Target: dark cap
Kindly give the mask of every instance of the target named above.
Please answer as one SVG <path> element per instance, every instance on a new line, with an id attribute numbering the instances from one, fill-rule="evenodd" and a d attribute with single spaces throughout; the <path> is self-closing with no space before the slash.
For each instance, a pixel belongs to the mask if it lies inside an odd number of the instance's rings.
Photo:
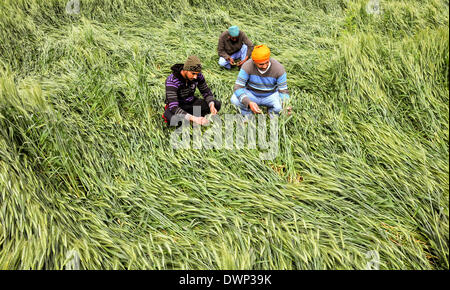
<path id="1" fill-rule="evenodd" d="M 184 64 L 183 69 L 183 70 L 197 72 L 201 72 L 202 66 L 198 57 L 194 55 L 190 55 L 192 56 L 189 56 Z"/>

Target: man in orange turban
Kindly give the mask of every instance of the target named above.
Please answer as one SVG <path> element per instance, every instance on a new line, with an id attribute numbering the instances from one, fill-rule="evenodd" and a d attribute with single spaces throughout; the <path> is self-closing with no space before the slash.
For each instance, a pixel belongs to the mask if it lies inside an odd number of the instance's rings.
<path id="1" fill-rule="evenodd" d="M 257 114 L 262 112 L 259 106 L 267 106 L 269 114 L 278 114 L 282 109 L 281 100 L 289 98 L 289 92 L 287 86 L 287 74 L 282 64 L 271 57 L 270 49 L 265 45 L 259 45 L 254 47 L 253 51 L 251 55 L 251 59 L 243 64 L 236 80 L 234 88 L 234 93 L 230 101 L 240 109 L 242 115 L 246 115 L 254 113 Z"/>

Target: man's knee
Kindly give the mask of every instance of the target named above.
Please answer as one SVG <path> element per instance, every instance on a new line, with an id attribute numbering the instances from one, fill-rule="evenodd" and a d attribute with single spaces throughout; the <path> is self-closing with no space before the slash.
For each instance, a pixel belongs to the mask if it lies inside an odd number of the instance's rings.
<path id="1" fill-rule="evenodd" d="M 230 100 L 233 105 L 240 107 L 242 105 L 241 103 L 235 94 L 232 95 Z"/>
<path id="2" fill-rule="evenodd" d="M 214 105 L 217 111 L 220 111 L 221 107 L 221 102 L 218 100 L 214 100 Z"/>
<path id="3" fill-rule="evenodd" d="M 279 94 L 280 93 L 275 93 L 270 96 L 269 109 L 270 111 L 278 114 L 279 113 L 282 111 L 282 107 L 281 100 Z"/>
<path id="4" fill-rule="evenodd" d="M 228 62 L 222 57 L 220 57 L 218 63 L 220 66 L 228 68 L 230 66 Z"/>
<path id="5" fill-rule="evenodd" d="M 272 105 L 272 107 L 268 109 L 272 112 L 279 114 L 282 110 L 282 105 L 280 101 L 275 101 Z"/>
<path id="6" fill-rule="evenodd" d="M 245 44 L 243 44 L 240 50 L 241 54 L 241 59 L 244 59 L 246 56 L 248 49 L 247 45 Z"/>
<path id="7" fill-rule="evenodd" d="M 279 105 L 274 106 L 272 110 L 273 112 L 278 114 L 282 111 L 282 107 L 281 104 Z"/>
<path id="8" fill-rule="evenodd" d="M 181 126 L 184 118 L 183 116 L 173 114 L 170 110 L 166 109 L 163 115 L 164 122 L 170 127 L 173 126 L 177 126 L 175 127 Z"/>

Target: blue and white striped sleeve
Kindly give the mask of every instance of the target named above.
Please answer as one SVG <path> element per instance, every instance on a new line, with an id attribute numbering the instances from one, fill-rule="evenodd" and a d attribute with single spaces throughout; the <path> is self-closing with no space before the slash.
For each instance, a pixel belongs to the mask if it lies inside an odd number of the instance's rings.
<path id="1" fill-rule="evenodd" d="M 281 76 L 277 78 L 277 85 L 278 89 L 281 99 L 287 98 L 285 99 L 287 99 L 290 97 L 287 85 L 287 75 L 285 71 Z"/>
<path id="2" fill-rule="evenodd" d="M 249 79 L 249 74 L 242 68 L 241 68 L 238 75 L 237 79 L 234 86 L 234 92 L 235 94 L 238 98 L 241 103 L 246 103 L 247 100 L 243 101 L 247 96 L 245 93 L 245 88 Z"/>

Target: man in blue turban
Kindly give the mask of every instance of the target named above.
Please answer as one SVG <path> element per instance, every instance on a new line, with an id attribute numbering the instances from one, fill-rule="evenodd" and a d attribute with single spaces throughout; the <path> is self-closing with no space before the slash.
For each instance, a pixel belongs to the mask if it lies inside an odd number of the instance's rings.
<path id="1" fill-rule="evenodd" d="M 249 59 L 253 50 L 254 45 L 248 38 L 244 32 L 240 30 L 238 26 L 231 26 L 225 31 L 220 35 L 218 45 L 219 65 L 226 68 L 226 69 L 230 69 L 232 65 L 236 65 L 239 67 Z"/>

